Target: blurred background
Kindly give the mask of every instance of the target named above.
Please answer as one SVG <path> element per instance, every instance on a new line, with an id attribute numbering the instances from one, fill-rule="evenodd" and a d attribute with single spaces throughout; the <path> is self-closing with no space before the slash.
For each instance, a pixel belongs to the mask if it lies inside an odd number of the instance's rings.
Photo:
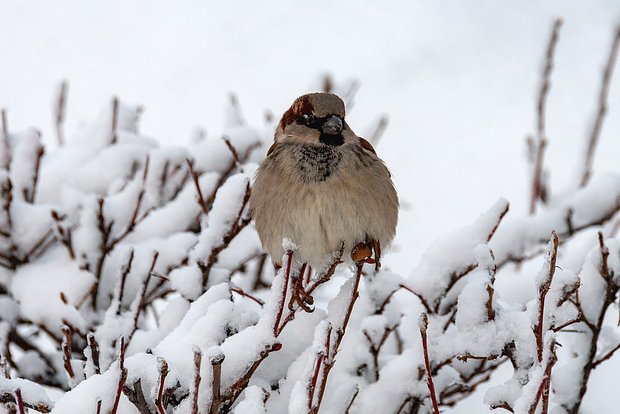
<path id="1" fill-rule="evenodd" d="M 140 130 L 167 145 L 187 144 L 196 128 L 205 128 L 209 137 L 217 137 L 222 128 L 225 104 L 231 91 L 237 95 L 248 123 L 263 129 L 265 109 L 279 117 L 296 96 L 315 88 L 322 74 L 330 73 L 336 81 L 359 80 L 360 87 L 347 121 L 360 136 L 369 131 L 381 115 L 389 117 L 389 125 L 376 150 L 390 168 L 403 203 L 397 239 L 385 264 L 406 277 L 434 237 L 472 221 L 501 195 L 511 201 L 511 214 L 527 214 L 529 193 L 525 137 L 535 131 L 535 109 L 546 45 L 554 18 L 564 18 L 557 50 L 547 113 L 548 148 L 545 162 L 551 173 L 551 191 L 556 194 L 577 183 L 576 171 L 581 162 L 595 111 L 603 67 L 608 55 L 615 25 L 620 21 L 620 4 L 617 0 L 579 1 L 389 1 L 265 1 L 257 2 L 153 1 L 33 0 L 27 2 L 3 1 L 0 6 L 0 107 L 7 108 L 10 127 L 13 131 L 36 125 L 49 143 L 54 144 L 52 106 L 57 87 L 63 78 L 69 82 L 66 129 L 69 137 L 81 121 L 93 119 L 115 94 L 127 102 L 145 107 Z M 595 159 L 595 173 L 616 167 L 620 146 L 620 77 L 618 72 L 609 92 L 610 107 Z M 594 392 L 587 395 L 586 404 L 595 409 L 598 400 Z"/>

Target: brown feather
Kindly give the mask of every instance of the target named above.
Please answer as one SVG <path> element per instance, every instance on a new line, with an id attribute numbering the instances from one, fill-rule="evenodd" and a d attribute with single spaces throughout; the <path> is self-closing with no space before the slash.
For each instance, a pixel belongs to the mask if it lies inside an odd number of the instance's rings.
<path id="1" fill-rule="evenodd" d="M 363 138 L 359 137 L 360 143 L 363 148 L 368 151 L 373 153 L 374 155 L 378 155 L 377 154 L 372 145 L 369 141 Z"/>
<path id="2" fill-rule="evenodd" d="M 267 152 L 266 157 L 267 157 L 275 150 L 278 145 L 277 141 L 276 143 L 275 141 L 270 147 Z"/>
<path id="3" fill-rule="evenodd" d="M 290 124 L 297 120 L 305 114 L 311 114 L 314 109 L 309 97 L 307 95 L 303 95 L 295 100 L 291 106 L 283 115 L 279 124 L 278 128 L 284 130 L 285 127 Z"/>

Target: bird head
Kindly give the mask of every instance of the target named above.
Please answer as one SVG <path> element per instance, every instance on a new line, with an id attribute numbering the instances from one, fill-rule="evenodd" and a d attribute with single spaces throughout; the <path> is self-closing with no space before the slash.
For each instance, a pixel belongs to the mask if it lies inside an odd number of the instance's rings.
<path id="1" fill-rule="evenodd" d="M 283 115 L 276 132 L 276 141 L 293 141 L 321 145 L 339 146 L 350 140 L 354 139 L 355 135 L 351 131 L 345 121 L 345 106 L 343 102 L 337 95 L 329 93 L 311 93 L 298 97 Z"/>

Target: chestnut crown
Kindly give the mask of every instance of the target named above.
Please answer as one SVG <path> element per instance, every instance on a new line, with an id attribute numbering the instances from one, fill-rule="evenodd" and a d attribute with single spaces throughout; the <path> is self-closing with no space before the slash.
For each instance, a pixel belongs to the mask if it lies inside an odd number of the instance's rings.
<path id="1" fill-rule="evenodd" d="M 294 123 L 318 130 L 323 133 L 336 135 L 340 133 L 344 127 L 345 107 L 344 103 L 337 95 L 329 93 L 311 93 L 303 95 L 296 99 L 288 110 L 284 114 L 280 122 L 279 127 L 281 130 L 285 130 L 287 126 Z"/>

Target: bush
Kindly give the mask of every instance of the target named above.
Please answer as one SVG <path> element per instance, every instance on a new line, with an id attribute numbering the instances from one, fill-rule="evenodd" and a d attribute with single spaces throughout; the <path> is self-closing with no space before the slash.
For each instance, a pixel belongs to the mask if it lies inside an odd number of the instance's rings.
<path id="1" fill-rule="evenodd" d="M 10 132 L 4 112 L 0 155 L 0 348 L 3 374 L 0 378 L 0 399 L 6 412 L 111 413 L 318 413 L 418 413 L 458 404 L 508 360 L 513 365 L 513 376 L 489 389 L 484 398 L 488 406 L 521 413 L 547 412 L 551 400 L 562 412 L 576 413 L 587 388 L 590 372 L 620 349 L 620 331 L 610 317 L 620 284 L 620 239 L 614 239 L 619 227 L 620 174 L 593 174 L 587 158 L 580 186 L 552 198 L 543 178 L 544 122 L 532 143 L 532 213 L 543 203 L 544 210 L 527 216 L 509 215 L 509 203 L 501 198 L 475 221 L 433 242 L 408 278 L 361 265 L 341 265 L 350 252 L 335 251 L 320 270 L 294 267 L 295 241 L 284 241 L 287 252 L 277 273 L 269 264 L 251 224 L 247 206 L 254 172 L 272 137 L 244 124 L 236 99 L 230 101 L 225 139 L 202 137 L 188 147 L 163 147 L 138 132 L 139 109 L 114 101 L 104 114 L 64 144 L 63 121 L 64 87 L 57 110 L 59 148 L 46 152 L 37 131 Z M 519 273 L 519 265 L 527 261 L 541 267 L 534 281 L 536 297 L 521 306 L 505 304 L 495 290 L 496 278 Z M 555 25 L 540 95 L 539 118 L 543 119 L 553 53 L 560 24 Z M 602 121 L 609 79 L 603 83 L 598 115 Z M 305 298 L 293 297 L 293 284 L 304 287 Z M 594 149 L 598 135 L 596 125 L 589 142 Z M 563 334 L 569 327 L 579 334 Z"/>

